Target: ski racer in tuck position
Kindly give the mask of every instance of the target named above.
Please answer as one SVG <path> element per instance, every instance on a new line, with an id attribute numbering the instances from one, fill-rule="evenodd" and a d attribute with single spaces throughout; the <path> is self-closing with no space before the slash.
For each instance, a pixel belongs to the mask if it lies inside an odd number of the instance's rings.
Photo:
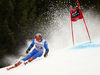
<path id="1" fill-rule="evenodd" d="M 42 35 L 40 33 L 37 33 L 32 43 L 31 44 L 28 49 L 26 50 L 26 54 L 28 54 L 25 58 L 22 59 L 17 63 L 15 65 L 9 68 L 6 69 L 9 70 L 16 67 L 18 67 L 21 64 L 24 63 L 26 65 L 28 62 L 30 62 L 38 57 L 41 57 L 43 53 L 43 51 L 45 47 L 45 54 L 44 55 L 45 58 L 48 55 L 48 52 L 49 52 L 49 48 L 48 48 L 48 45 L 47 42 L 42 38 Z M 34 45 L 36 47 L 32 50 L 32 52 L 29 53 L 29 52 Z M 28 53 L 29 53 L 29 54 Z"/>

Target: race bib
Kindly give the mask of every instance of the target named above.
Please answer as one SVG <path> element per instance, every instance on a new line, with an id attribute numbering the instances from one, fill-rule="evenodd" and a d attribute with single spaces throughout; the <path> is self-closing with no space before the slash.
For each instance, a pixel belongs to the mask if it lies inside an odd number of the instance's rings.
<path id="1" fill-rule="evenodd" d="M 35 47 L 37 50 L 42 50 L 43 49 L 43 45 L 39 44 L 36 44 Z"/>
<path id="2" fill-rule="evenodd" d="M 35 40 L 35 48 L 36 50 L 40 50 L 43 51 L 44 49 L 44 41 L 46 40 L 41 40 L 43 41 L 39 42 Z"/>

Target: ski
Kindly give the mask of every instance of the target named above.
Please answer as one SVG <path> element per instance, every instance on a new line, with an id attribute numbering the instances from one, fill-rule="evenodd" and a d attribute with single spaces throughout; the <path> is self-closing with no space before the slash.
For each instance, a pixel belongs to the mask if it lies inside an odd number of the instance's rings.
<path id="1" fill-rule="evenodd" d="M 14 68 L 13 66 L 5 69 L 7 69 L 7 71 L 8 71 Z"/>
<path id="2" fill-rule="evenodd" d="M 28 63 L 29 62 L 25 62 L 24 65 L 27 65 Z"/>
<path id="3" fill-rule="evenodd" d="M 14 66 L 12 66 L 7 68 L 6 67 L 7 71 L 8 71 L 16 67 Z M 20 60 L 26 56 L 20 56 L 19 60 Z"/>

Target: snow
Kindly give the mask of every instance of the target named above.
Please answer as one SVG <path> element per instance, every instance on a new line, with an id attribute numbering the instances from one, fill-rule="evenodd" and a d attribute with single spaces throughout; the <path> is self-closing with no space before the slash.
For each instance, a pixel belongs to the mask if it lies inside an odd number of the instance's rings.
<path id="1" fill-rule="evenodd" d="M 54 52 L 50 53 L 49 53 L 48 57 L 44 58 L 42 55 L 42 57 L 35 60 L 25 66 L 24 64 L 23 66 L 23 64 L 18 67 L 13 69 L 9 71 L 6 70 L 6 66 L 5 68 L 1 68 L 0 71 L 0 75 L 20 75 L 18 74 L 27 75 L 42 75 L 40 74 L 45 75 L 100 75 L 100 49 L 98 45 L 100 44 L 100 40 L 94 40 L 96 41 L 92 41 L 92 44 L 88 42 L 80 45 L 75 46 L 72 48 L 67 49 L 63 50 L 60 50 L 53 53 Z M 81 49 L 79 48 L 80 46 L 84 46 L 84 48 L 81 47 Z M 90 44 L 91 46 L 88 45 Z"/>

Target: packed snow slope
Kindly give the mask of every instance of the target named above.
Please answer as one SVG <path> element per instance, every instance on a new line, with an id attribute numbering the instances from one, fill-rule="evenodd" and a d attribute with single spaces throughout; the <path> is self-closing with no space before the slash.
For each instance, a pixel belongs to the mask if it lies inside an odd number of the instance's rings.
<path id="1" fill-rule="evenodd" d="M 26 66 L 22 64 L 22 65 L 9 71 L 6 70 L 6 68 L 1 68 L 0 71 L 0 75 L 100 75 L 100 40 L 96 40 L 91 42 L 89 42 L 75 46 L 71 48 L 63 50 L 57 51 L 53 53 L 54 52 L 50 53 L 49 53 L 48 57 L 44 58 L 44 57 L 39 58 L 26 65 Z"/>

